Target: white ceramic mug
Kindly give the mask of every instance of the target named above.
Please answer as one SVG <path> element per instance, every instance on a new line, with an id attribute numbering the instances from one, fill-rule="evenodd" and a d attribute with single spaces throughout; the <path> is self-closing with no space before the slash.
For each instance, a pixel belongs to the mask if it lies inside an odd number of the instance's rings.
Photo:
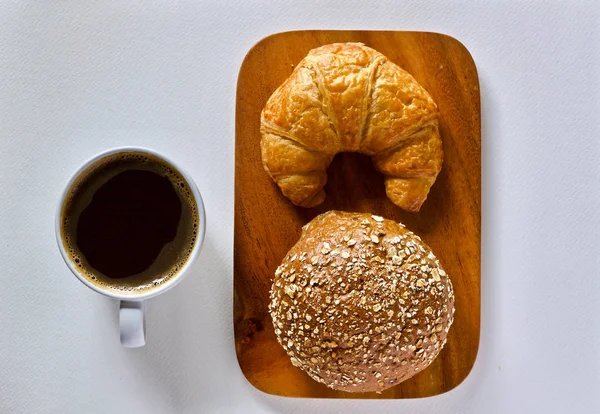
<path id="1" fill-rule="evenodd" d="M 144 346 L 146 342 L 145 319 L 145 300 L 165 292 L 180 282 L 198 256 L 204 240 L 206 221 L 205 212 L 202 198 L 198 189 L 191 177 L 175 163 L 161 154 L 149 149 L 138 147 L 120 147 L 103 152 L 90 159 L 77 170 L 70 178 L 61 196 L 55 220 L 55 231 L 59 249 L 66 264 L 73 273 L 84 285 L 97 292 L 120 301 L 119 319 L 120 339 L 123 346 L 128 347 L 137 347 Z M 112 291 L 92 283 L 78 270 L 78 266 L 72 261 L 65 248 L 61 232 L 61 214 L 63 205 L 71 187 L 80 175 L 84 171 L 102 159 L 115 154 L 129 152 L 145 153 L 158 158 L 172 167 L 184 178 L 192 192 L 196 203 L 199 220 L 196 239 L 188 260 L 169 280 L 153 289 L 127 294 Z"/>

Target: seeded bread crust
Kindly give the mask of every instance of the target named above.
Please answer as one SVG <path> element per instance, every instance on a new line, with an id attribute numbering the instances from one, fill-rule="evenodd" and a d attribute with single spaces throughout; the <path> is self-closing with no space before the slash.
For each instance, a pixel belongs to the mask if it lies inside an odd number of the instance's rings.
<path id="1" fill-rule="evenodd" d="M 447 333 L 453 321 L 454 299 L 451 281 L 430 249 L 422 240 L 399 223 L 369 214 L 331 211 L 317 217 L 305 226 L 299 241 L 288 253 L 276 271 L 271 291 L 269 309 L 278 340 L 290 357 L 292 364 L 302 369 L 315 380 L 337 390 L 352 392 L 382 391 L 411 377 L 428 366 L 439 353 L 446 342 Z"/>

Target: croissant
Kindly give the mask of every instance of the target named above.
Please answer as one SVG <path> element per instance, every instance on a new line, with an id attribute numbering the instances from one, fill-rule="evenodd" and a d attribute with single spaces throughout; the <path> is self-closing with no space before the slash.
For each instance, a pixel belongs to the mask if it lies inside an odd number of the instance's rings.
<path id="1" fill-rule="evenodd" d="M 293 204 L 304 207 L 313 207 L 322 203 L 325 198 L 326 171 L 335 155 L 341 152 L 358 152 L 372 157 L 376 169 L 385 175 L 386 194 L 394 204 L 408 211 L 418 212 L 441 169 L 443 156 L 438 124 L 437 106 L 424 88 L 408 73 L 377 51 L 360 43 L 336 43 L 313 49 L 296 67 L 290 76 L 270 97 L 261 114 L 261 150 L 264 167 L 283 193 Z"/>

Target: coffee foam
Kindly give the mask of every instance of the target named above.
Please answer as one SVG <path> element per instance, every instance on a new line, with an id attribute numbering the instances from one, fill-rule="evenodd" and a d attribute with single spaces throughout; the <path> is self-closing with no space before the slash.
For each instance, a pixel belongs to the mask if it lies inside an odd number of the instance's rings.
<path id="1" fill-rule="evenodd" d="M 63 245 L 70 261 L 74 263 L 79 273 L 96 286 L 117 293 L 133 294 L 156 289 L 176 276 L 189 260 L 198 239 L 199 218 L 198 209 L 194 195 L 189 185 L 182 175 L 165 161 L 151 154 L 135 152 L 127 152 L 109 155 L 93 163 L 80 174 L 68 189 L 61 211 L 61 225 L 60 232 Z M 153 265 L 142 273 L 121 279 L 111 279 L 91 267 L 77 247 L 75 235 L 79 216 L 91 200 L 96 191 L 107 181 L 121 172 L 132 169 L 146 169 L 162 175 L 169 179 L 182 204 L 182 214 L 174 240 L 164 246 Z M 177 249 L 175 258 L 169 257 L 172 249 Z"/>

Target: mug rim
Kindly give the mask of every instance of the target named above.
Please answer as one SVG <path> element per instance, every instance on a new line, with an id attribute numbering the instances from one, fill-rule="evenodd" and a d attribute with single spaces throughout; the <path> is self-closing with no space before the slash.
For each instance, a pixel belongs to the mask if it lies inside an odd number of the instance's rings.
<path id="1" fill-rule="evenodd" d="M 77 279 L 89 288 L 101 294 L 115 299 L 129 301 L 141 301 L 161 294 L 173 287 L 181 281 L 197 258 L 199 254 L 204 241 L 206 228 L 206 217 L 204 205 L 200 192 L 191 176 L 182 168 L 168 157 L 154 150 L 148 148 L 135 146 L 125 146 L 108 149 L 90 158 L 72 173 L 60 197 L 55 218 L 55 234 L 58 247 L 62 257 L 66 264 Z M 77 266 L 70 260 L 62 240 L 61 229 L 61 216 L 63 205 L 69 190 L 81 173 L 98 161 L 108 156 L 125 152 L 139 152 L 154 156 L 164 161 L 177 170 L 186 181 L 192 192 L 197 208 L 199 221 L 196 240 L 192 251 L 187 261 L 175 275 L 158 287 L 137 293 L 126 293 L 114 292 L 94 284 L 78 271 Z"/>

